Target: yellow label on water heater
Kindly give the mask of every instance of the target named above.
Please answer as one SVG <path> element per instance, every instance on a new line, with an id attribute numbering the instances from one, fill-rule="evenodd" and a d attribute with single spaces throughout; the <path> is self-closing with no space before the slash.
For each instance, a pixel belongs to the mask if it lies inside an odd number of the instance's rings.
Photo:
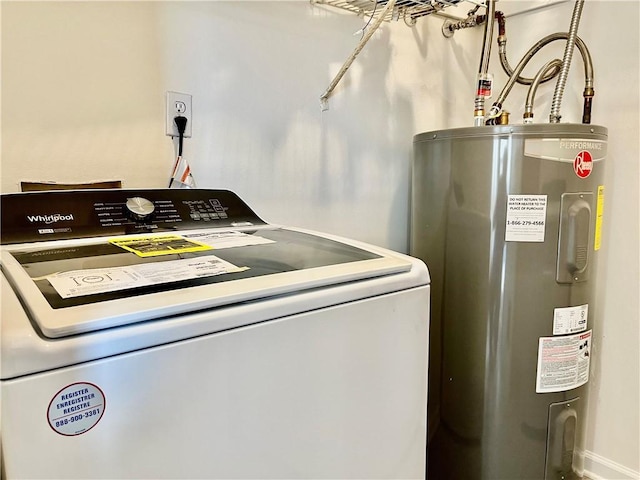
<path id="1" fill-rule="evenodd" d="M 597 197 L 596 214 L 595 233 L 594 246 L 594 250 L 599 250 L 601 246 L 601 241 L 602 225 L 604 205 L 604 185 L 598 186 Z"/>

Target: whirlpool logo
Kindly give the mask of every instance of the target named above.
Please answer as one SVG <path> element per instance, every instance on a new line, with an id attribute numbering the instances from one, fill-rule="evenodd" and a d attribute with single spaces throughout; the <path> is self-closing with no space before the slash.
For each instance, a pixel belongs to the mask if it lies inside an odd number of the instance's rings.
<path id="1" fill-rule="evenodd" d="M 54 214 L 50 215 L 27 215 L 28 222 L 34 223 L 38 222 L 39 223 L 52 224 L 57 222 L 66 221 L 73 221 L 74 219 L 73 214 Z"/>

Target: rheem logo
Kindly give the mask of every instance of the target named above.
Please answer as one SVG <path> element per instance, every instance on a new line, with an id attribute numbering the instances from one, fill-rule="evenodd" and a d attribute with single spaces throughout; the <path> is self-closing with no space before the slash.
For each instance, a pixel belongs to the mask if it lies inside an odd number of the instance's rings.
<path id="1" fill-rule="evenodd" d="M 573 163 L 574 171 L 579 178 L 587 178 L 591 173 L 593 166 L 593 160 L 591 154 L 587 151 L 580 151 L 576 156 Z"/>

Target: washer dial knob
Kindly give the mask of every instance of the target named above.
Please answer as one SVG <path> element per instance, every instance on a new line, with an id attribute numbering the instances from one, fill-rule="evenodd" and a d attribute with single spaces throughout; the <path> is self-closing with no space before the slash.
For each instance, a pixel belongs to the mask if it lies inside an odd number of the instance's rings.
<path id="1" fill-rule="evenodd" d="M 154 204 L 150 201 L 142 197 L 133 197 L 127 199 L 125 206 L 127 216 L 132 219 L 138 221 L 146 220 L 150 218 L 153 213 L 155 209 Z"/>

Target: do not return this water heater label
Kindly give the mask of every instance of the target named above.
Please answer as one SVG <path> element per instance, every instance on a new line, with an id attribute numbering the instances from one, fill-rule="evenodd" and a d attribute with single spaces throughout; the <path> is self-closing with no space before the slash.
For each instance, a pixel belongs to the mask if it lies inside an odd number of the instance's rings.
<path id="1" fill-rule="evenodd" d="M 547 202 L 547 195 L 522 195 L 508 195 L 505 235 L 505 242 L 544 242 L 545 236 L 545 229 Z"/>

